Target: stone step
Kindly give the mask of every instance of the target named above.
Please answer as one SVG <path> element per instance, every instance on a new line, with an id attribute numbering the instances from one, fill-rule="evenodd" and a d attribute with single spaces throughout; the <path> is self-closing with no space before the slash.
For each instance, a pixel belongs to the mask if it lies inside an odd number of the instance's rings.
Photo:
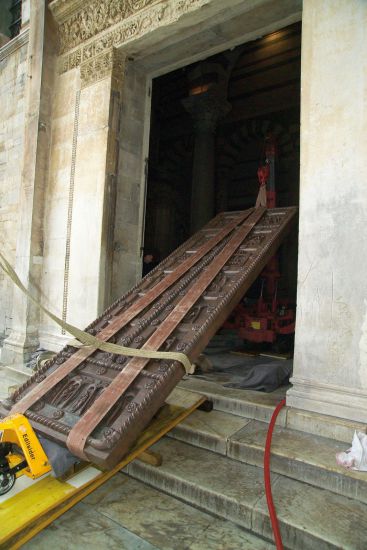
<path id="1" fill-rule="evenodd" d="M 275 407 L 285 396 L 287 388 L 280 388 L 273 392 L 269 393 L 248 390 L 228 388 L 224 387 L 220 384 L 205 380 L 197 376 L 188 376 L 178 384 L 180 387 L 206 395 L 213 403 L 214 409 L 220 411 L 247 418 L 269 422 Z M 285 423 L 285 411 L 281 411 L 276 422 Z"/>
<path id="2" fill-rule="evenodd" d="M 248 390 L 223 387 L 220 383 L 205 380 L 197 376 L 187 376 L 178 384 L 182 388 L 206 395 L 213 401 L 214 409 L 234 415 L 263 422 L 269 422 L 276 406 L 281 400 L 285 398 L 288 387 L 282 387 L 270 393 Z M 289 407 L 283 407 L 277 419 L 277 425 L 327 438 L 346 443 L 350 446 L 355 430 L 366 433 L 366 424 L 326 415 Z"/>
<path id="3" fill-rule="evenodd" d="M 336 465 L 335 454 L 346 449 L 345 443 L 295 430 L 276 426 L 273 434 L 271 466 L 272 471 L 303 482 L 367 503 L 367 473 L 349 471 Z M 265 442 L 269 424 L 259 421 L 251 420 L 214 410 L 210 413 L 196 411 L 169 433 L 169 437 L 194 445 L 251 465 L 262 467 L 264 456 Z"/>
<path id="4" fill-rule="evenodd" d="M 256 535 L 272 541 L 272 533 L 267 509 L 262 469 L 224 457 L 210 451 L 194 447 L 185 443 L 168 438 L 164 438 L 151 448 L 163 456 L 163 465 L 157 468 L 136 460 L 128 466 L 127 471 L 130 476 L 198 508 L 230 521 L 251 531 Z M 346 550 L 361 550 L 366 547 L 366 538 L 364 524 L 367 512 L 367 506 L 362 503 L 274 473 L 272 479 L 273 496 L 285 548 L 297 550 L 334 550 L 342 548 Z"/>
<path id="5" fill-rule="evenodd" d="M 181 501 L 122 474 L 117 474 L 111 479 L 55 521 L 22 547 L 25 550 L 40 550 L 83 549 L 156 550 L 237 550 L 274 550 L 274 545 L 225 520 L 220 520 Z"/>

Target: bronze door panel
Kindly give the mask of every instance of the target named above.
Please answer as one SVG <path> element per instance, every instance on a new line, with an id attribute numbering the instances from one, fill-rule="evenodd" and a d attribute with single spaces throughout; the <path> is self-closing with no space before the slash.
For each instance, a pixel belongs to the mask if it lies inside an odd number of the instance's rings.
<path id="1" fill-rule="evenodd" d="M 251 209 L 245 212 L 222 212 L 162 262 L 137 285 L 108 308 L 87 330 L 102 340 L 134 348 L 182 352 L 194 361 L 268 262 L 289 230 L 297 208 L 278 208 L 273 210 Z M 0 413 L 19 412 L 25 413 L 39 433 L 66 446 L 78 457 L 89 460 L 103 467 L 110 468 L 120 460 L 163 403 L 166 397 L 185 373 L 180 362 L 127 357 L 98 350 L 77 349 L 67 346 L 15 392 L 10 399 L 0 405 Z"/>

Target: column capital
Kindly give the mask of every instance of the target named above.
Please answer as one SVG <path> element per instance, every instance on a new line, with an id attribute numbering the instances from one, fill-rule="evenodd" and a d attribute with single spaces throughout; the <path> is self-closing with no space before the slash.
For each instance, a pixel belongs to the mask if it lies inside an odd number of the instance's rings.
<path id="1" fill-rule="evenodd" d="M 196 132 L 214 133 L 219 119 L 223 118 L 231 109 L 231 104 L 225 99 L 216 93 L 209 90 L 200 94 L 192 95 L 182 100 L 182 104 L 186 110 L 191 116 L 194 122 L 194 127 Z"/>

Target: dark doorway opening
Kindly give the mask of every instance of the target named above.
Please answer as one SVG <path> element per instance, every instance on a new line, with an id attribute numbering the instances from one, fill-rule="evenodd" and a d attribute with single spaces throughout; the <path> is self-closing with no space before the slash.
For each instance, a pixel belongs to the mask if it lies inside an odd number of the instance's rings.
<path id="1" fill-rule="evenodd" d="M 218 212 L 245 209 L 254 206 L 259 189 L 258 168 L 264 161 L 265 141 L 270 134 L 276 143 L 275 172 L 276 206 L 298 206 L 300 155 L 299 147 L 300 121 L 301 23 L 297 23 L 258 39 L 167 74 L 153 80 L 150 147 L 144 246 L 144 254 L 153 254 L 155 261 L 162 260 Z M 277 292 L 296 304 L 297 235 L 295 230 L 282 246 L 278 256 L 281 276 Z M 259 279 L 247 295 L 256 297 L 261 291 L 261 283 Z"/>

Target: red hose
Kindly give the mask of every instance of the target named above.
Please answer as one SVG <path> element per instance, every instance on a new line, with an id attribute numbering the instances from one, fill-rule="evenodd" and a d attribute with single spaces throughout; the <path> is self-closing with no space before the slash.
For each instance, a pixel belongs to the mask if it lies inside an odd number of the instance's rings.
<path id="1" fill-rule="evenodd" d="M 277 406 L 274 411 L 269 426 L 265 445 L 264 460 L 264 476 L 265 490 L 269 514 L 273 531 L 276 548 L 278 550 L 284 550 L 275 508 L 272 496 L 270 472 L 270 457 L 272 436 L 277 417 L 282 407 L 286 404 L 286 400 L 284 398 Z"/>

